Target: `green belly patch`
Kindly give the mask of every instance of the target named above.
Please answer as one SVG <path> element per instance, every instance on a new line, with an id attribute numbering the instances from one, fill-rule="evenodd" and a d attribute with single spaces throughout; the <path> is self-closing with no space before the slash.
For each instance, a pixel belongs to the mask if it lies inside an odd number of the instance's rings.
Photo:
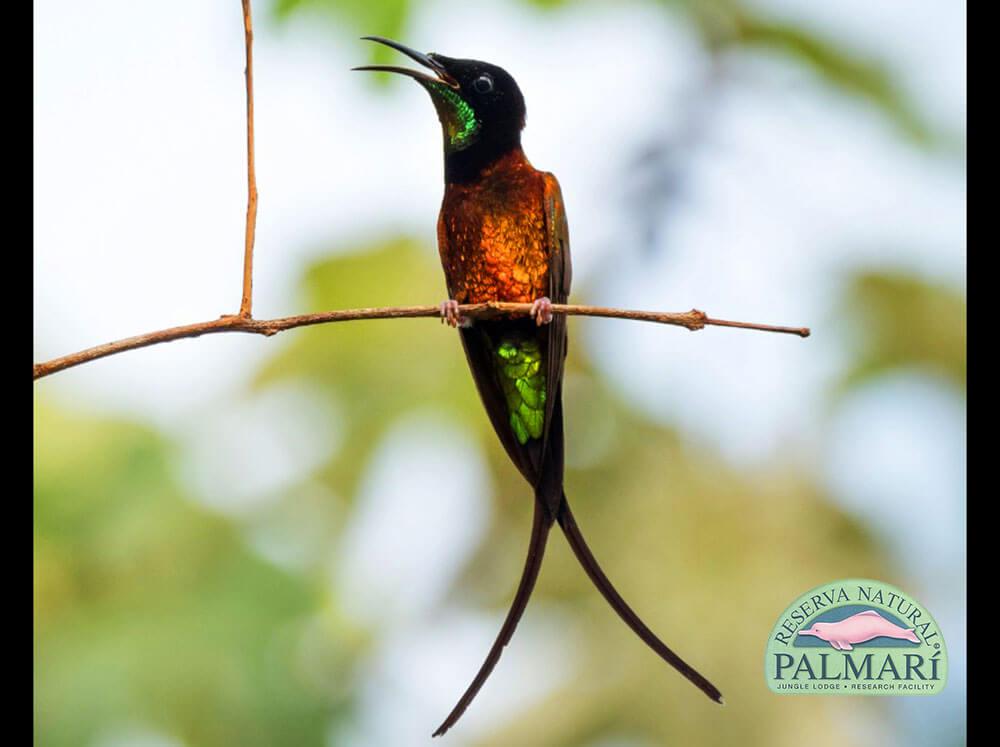
<path id="1" fill-rule="evenodd" d="M 537 341 L 508 338 L 503 340 L 495 351 L 497 368 L 510 415 L 509 422 L 519 443 L 523 445 L 530 439 L 542 438 L 546 395 L 546 378 L 542 368 L 542 355 Z"/>

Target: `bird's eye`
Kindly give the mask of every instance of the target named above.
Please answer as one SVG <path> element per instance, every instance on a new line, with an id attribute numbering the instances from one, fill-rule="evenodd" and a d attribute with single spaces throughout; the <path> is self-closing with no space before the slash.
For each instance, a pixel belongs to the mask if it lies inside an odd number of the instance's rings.
<path id="1" fill-rule="evenodd" d="M 484 94 L 488 93 L 493 90 L 493 80 L 489 75 L 483 74 L 474 80 L 472 87 L 477 93 Z"/>

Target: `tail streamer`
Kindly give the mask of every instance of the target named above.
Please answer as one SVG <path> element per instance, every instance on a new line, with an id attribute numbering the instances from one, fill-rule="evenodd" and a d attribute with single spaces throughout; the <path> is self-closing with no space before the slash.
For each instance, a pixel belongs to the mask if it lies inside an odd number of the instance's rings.
<path id="1" fill-rule="evenodd" d="M 528 603 L 540 571 L 546 544 L 553 521 L 541 500 L 535 499 L 533 526 L 524 568 L 516 593 L 503 625 L 484 662 L 472 682 L 448 716 L 431 736 L 437 737 L 444 734 L 456 723 L 473 700 L 494 669 L 501 656 L 503 649 L 511 639 Z"/>
<path id="2" fill-rule="evenodd" d="M 724 704 L 721 692 L 696 670 L 684 661 L 658 638 L 645 624 L 623 599 L 604 573 L 583 537 L 570 509 L 564 494 L 557 520 L 558 521 L 576 557 L 593 583 L 624 622 L 656 653 L 715 702 Z"/>

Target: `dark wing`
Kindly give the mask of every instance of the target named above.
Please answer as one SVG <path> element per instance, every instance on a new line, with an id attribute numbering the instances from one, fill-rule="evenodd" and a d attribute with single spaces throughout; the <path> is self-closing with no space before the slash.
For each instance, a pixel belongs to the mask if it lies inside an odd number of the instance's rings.
<path id="1" fill-rule="evenodd" d="M 549 298 L 553 304 L 565 304 L 568 299 L 572 276 L 568 228 L 560 187 L 554 174 L 544 172 L 544 210 L 549 256 Z M 562 379 L 564 361 L 567 353 L 567 320 L 565 314 L 555 314 L 552 321 L 548 326 L 546 397 L 545 434 L 542 441 L 547 441 L 549 429 L 552 423 L 552 414 L 556 404 Z"/>
<path id="2" fill-rule="evenodd" d="M 546 351 L 546 406 L 541 460 L 543 471 L 535 493 L 545 499 L 553 517 L 557 514 L 562 495 L 563 463 L 562 409 L 560 405 L 564 363 L 567 352 L 567 319 L 565 314 L 555 314 L 551 323 L 544 328 L 543 341 Z M 543 199 L 549 261 L 549 298 L 554 305 L 567 303 L 572 278 L 568 226 L 559 183 L 553 174 L 545 172 Z"/>

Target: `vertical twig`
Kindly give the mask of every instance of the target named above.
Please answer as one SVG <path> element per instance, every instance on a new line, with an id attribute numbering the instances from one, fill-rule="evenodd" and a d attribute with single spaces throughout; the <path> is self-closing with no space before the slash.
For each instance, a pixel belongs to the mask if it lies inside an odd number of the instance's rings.
<path id="1" fill-rule="evenodd" d="M 242 296 L 239 317 L 252 318 L 252 275 L 257 205 L 257 191 L 255 175 L 254 154 L 253 81 L 253 60 L 252 55 L 253 35 L 250 0 L 242 0 L 245 34 L 246 64 L 245 70 L 247 109 L 247 128 L 248 198 L 246 222 L 244 263 Z"/>

